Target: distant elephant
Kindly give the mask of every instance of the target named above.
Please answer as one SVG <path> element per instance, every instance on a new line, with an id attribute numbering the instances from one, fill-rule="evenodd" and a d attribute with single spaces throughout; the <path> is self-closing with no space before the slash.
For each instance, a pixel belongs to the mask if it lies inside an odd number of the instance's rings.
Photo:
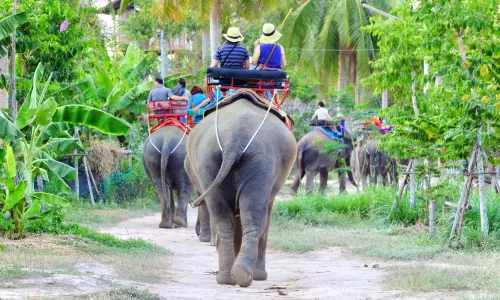
<path id="1" fill-rule="evenodd" d="M 145 141 L 143 149 L 143 163 L 146 173 L 151 180 L 159 195 L 161 207 L 161 221 L 159 225 L 160 228 L 172 228 L 173 224 L 183 227 L 188 227 L 186 212 L 189 199 L 192 193 L 193 188 L 188 176 L 184 169 L 184 160 L 186 156 L 186 144 L 187 136 L 183 138 L 184 132 L 175 126 L 168 126 L 159 129 L 150 135 Z M 178 207 L 175 209 L 174 194 L 175 190 L 178 198 Z M 175 217 L 172 212 L 175 210 Z"/>
<path id="2" fill-rule="evenodd" d="M 360 147 L 359 156 L 359 167 L 363 188 L 367 187 L 367 177 L 370 177 L 370 184 L 376 185 L 379 176 L 382 176 L 382 184 L 386 187 L 390 180 L 391 184 L 397 183 L 397 164 L 396 160 L 390 157 L 387 151 L 380 151 L 375 145 L 373 141 L 369 141 Z"/>
<path id="3" fill-rule="evenodd" d="M 206 203 L 217 232 L 217 245 L 219 260 L 219 270 L 216 279 L 219 284 L 237 284 L 243 287 L 251 286 L 253 280 L 266 280 L 265 255 L 272 208 L 275 197 L 285 182 L 295 159 L 295 151 L 296 143 L 293 135 L 278 117 L 270 113 L 261 125 L 267 112 L 246 100 L 241 99 L 206 116 L 189 135 L 187 146 L 188 155 L 185 161 L 185 167 L 196 189 L 203 192 L 197 202 L 202 199 Z M 218 113 L 218 126 L 214 125 Z M 215 137 L 217 132 L 219 140 Z"/>
<path id="4" fill-rule="evenodd" d="M 317 141 L 332 142 L 333 140 L 319 130 L 313 130 L 305 135 L 299 140 L 297 148 L 296 169 L 296 175 L 291 187 L 291 194 L 295 195 L 303 177 L 306 176 L 306 191 L 313 191 L 314 187 L 314 179 L 319 172 L 320 176 L 320 184 L 319 191 L 322 192 L 327 188 L 328 173 L 335 168 L 340 168 L 342 165 L 338 158 L 342 158 L 345 162 L 346 167 L 350 167 L 351 154 L 353 150 L 353 145 L 350 138 L 344 138 L 342 142 L 349 146 L 339 155 L 330 156 L 319 152 L 319 148 L 322 147 Z M 338 171 L 340 190 L 342 192 L 346 191 L 345 175 L 345 171 Z M 348 170 L 347 174 L 351 183 L 356 186 L 352 172 Z"/>

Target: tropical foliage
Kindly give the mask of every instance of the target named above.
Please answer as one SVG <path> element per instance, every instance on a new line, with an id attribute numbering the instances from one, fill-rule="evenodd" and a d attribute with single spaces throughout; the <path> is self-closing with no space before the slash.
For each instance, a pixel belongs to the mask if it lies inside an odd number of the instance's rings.
<path id="1" fill-rule="evenodd" d="M 455 1 L 425 0 L 416 5 L 411 1 L 407 1 L 393 12 L 402 20 L 379 20 L 367 29 L 377 37 L 380 50 L 377 61 L 373 63 L 374 72 L 368 81 L 379 92 L 387 88 L 394 94 L 395 104 L 385 113 L 397 126 L 394 134 L 386 138 L 386 146 L 394 154 L 404 157 L 424 157 L 432 159 L 450 160 L 469 157 L 476 135 L 480 133 L 489 151 L 495 150 L 499 140 L 498 132 L 499 122 L 500 96 L 498 91 L 500 56 L 499 40 L 500 26 L 498 22 L 500 8 L 491 1 Z M 423 70 L 424 62 L 430 64 L 430 75 L 424 75 Z M 412 83 L 416 86 L 412 92 Z"/>
<path id="2" fill-rule="evenodd" d="M 49 96 L 48 89 L 52 75 L 50 74 L 44 84 L 40 85 L 43 74 L 43 68 L 39 65 L 34 74 L 29 95 L 23 103 L 16 120 L 13 124 L 2 110 L 0 117 L 0 165 L 1 187 L 0 200 L 1 216 L 0 231 L 8 232 L 10 238 L 23 236 L 25 226 L 32 220 L 46 216 L 59 206 L 67 206 L 69 202 L 65 198 L 52 194 L 34 190 L 34 178 L 39 176 L 45 181 L 49 182 L 58 189 L 60 194 L 68 194 L 73 193 L 65 181 L 74 178 L 76 170 L 69 166 L 56 160 L 57 156 L 69 152 L 73 149 L 81 147 L 77 140 L 67 132 L 71 129 L 68 125 L 80 125 L 89 127 L 107 134 L 120 135 L 128 134 L 129 124 L 102 111 L 91 107 L 80 105 L 73 105 L 59 106 L 53 97 Z M 40 212 L 44 204 L 46 210 Z"/>

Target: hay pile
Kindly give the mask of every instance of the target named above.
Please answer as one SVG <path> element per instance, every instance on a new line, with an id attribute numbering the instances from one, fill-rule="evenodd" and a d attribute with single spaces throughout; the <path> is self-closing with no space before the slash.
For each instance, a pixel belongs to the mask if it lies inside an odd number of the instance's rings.
<path id="1" fill-rule="evenodd" d="M 117 141 L 113 141 L 105 140 L 106 141 L 95 140 L 91 144 L 86 150 L 87 160 L 90 168 L 96 180 L 102 180 L 106 178 L 114 171 L 117 166 L 117 159 L 123 155 L 121 146 Z"/>

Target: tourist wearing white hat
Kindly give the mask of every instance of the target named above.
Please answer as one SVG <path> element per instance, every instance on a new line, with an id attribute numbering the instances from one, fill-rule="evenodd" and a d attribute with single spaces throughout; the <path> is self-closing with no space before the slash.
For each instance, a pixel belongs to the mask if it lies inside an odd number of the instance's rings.
<path id="1" fill-rule="evenodd" d="M 242 69 L 249 69 L 250 65 L 249 54 L 245 46 L 240 44 L 244 39 L 240 32 L 239 28 L 235 27 L 231 27 L 227 29 L 227 33 L 223 35 L 227 42 L 219 47 L 211 63 L 210 67 L 215 67 L 220 66 L 221 68 Z"/>
<path id="2" fill-rule="evenodd" d="M 256 69 L 265 70 L 280 70 L 286 66 L 286 62 L 284 50 L 282 46 L 276 42 L 281 38 L 282 34 L 278 32 L 273 24 L 267 23 L 263 27 L 263 32 L 260 38 L 255 41 L 255 46 L 254 53 L 252 57 L 252 64 L 258 67 Z"/>

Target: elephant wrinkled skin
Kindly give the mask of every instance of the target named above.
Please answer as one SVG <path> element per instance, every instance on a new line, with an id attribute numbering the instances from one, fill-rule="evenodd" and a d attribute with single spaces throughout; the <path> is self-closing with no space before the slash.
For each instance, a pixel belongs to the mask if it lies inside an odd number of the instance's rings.
<path id="1" fill-rule="evenodd" d="M 253 280 L 266 280 L 265 255 L 272 208 L 275 197 L 285 182 L 295 159 L 295 139 L 284 123 L 272 114 L 268 115 L 263 125 L 246 151 L 244 150 L 264 118 L 266 111 L 243 99 L 219 109 L 217 129 L 215 125 L 216 112 L 208 115 L 197 125 L 188 138 L 187 149 L 188 154 L 185 163 L 185 167 L 197 191 L 204 192 L 201 197 L 207 205 L 218 235 L 217 245 L 219 260 L 219 270 L 216 279 L 219 284 L 237 284 L 243 287 L 250 286 Z M 220 149 L 216 137 L 216 129 L 218 131 L 223 151 Z"/>
<path id="2" fill-rule="evenodd" d="M 186 212 L 189 199 L 192 193 L 193 188 L 188 176 L 184 169 L 184 162 L 186 155 L 186 137 L 182 141 L 183 132 L 179 128 L 172 126 L 167 126 L 156 131 L 149 136 L 144 143 L 143 152 L 143 163 L 146 173 L 151 180 L 158 193 L 161 205 L 161 221 L 159 225 L 160 228 L 172 228 L 173 224 L 183 227 L 188 227 Z M 174 196 L 174 190 L 177 194 L 178 200 L 178 207 L 175 209 Z M 175 210 L 175 217 L 172 212 Z"/>

